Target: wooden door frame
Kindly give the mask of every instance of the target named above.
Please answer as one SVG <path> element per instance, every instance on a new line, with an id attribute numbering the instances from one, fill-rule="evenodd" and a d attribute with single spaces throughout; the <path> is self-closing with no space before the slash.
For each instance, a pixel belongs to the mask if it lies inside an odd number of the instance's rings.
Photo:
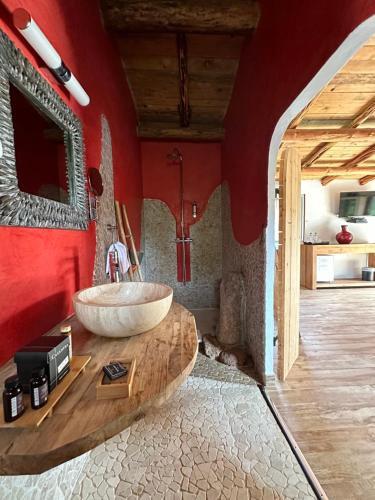
<path id="1" fill-rule="evenodd" d="M 284 381 L 299 355 L 299 313 L 300 291 L 300 264 L 301 198 L 301 159 L 298 152 L 295 148 L 286 148 L 282 155 L 279 178 L 279 191 L 280 195 L 279 212 L 279 239 L 277 283 L 278 291 L 277 317 L 278 331 L 278 378 Z"/>

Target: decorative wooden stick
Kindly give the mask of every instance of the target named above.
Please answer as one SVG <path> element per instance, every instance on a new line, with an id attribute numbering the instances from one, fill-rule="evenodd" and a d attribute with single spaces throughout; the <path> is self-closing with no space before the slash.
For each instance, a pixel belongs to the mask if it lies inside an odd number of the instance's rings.
<path id="1" fill-rule="evenodd" d="M 131 247 L 137 267 L 137 271 L 139 276 L 140 281 L 143 281 L 142 271 L 141 270 L 137 252 L 133 236 L 129 222 L 127 215 L 126 207 L 125 204 L 122 204 L 122 212 L 125 224 L 126 231 L 130 241 Z"/>
<path id="2" fill-rule="evenodd" d="M 120 240 L 123 244 L 127 246 L 126 237 L 122 218 L 121 214 L 120 203 L 117 201 L 115 201 L 115 208 L 116 218 L 119 236 Z M 129 264 L 130 262 L 129 273 L 131 281 L 134 281 L 134 276 L 130 259 L 129 251 L 128 250 Z"/>

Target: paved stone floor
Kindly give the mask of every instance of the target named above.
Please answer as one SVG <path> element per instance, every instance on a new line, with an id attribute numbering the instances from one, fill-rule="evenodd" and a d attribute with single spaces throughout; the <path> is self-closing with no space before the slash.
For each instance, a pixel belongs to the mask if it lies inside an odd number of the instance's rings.
<path id="1" fill-rule="evenodd" d="M 70 499 L 77 500 L 114 499 L 141 500 L 176 499 L 186 500 L 245 499 L 310 499 L 315 497 L 255 383 L 245 375 L 199 356 L 194 372 L 184 385 L 160 408 L 150 411 L 145 417 L 92 451 L 40 476 L 29 476 L 9 478 L 2 477 L 0 481 L 0 499 Z"/>

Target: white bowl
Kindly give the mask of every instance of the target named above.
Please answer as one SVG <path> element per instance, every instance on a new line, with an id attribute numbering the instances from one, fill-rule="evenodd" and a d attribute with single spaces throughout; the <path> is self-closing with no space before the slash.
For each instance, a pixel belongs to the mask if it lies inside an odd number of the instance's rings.
<path id="1" fill-rule="evenodd" d="M 73 297 L 73 303 L 76 314 L 80 322 L 90 331 L 98 335 L 110 337 L 127 337 L 139 334 L 150 330 L 159 324 L 167 315 L 171 306 L 173 297 L 173 288 L 163 284 L 143 282 L 121 282 L 101 285 L 84 289 L 75 293 Z"/>

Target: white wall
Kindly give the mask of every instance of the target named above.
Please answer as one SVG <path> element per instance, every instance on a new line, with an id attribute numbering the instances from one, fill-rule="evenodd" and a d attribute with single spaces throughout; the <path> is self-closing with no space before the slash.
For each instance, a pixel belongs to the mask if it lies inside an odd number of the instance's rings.
<path id="1" fill-rule="evenodd" d="M 345 219 L 338 218 L 340 192 L 351 191 L 375 191 L 375 181 L 371 182 L 364 186 L 360 186 L 357 180 L 335 180 L 326 186 L 322 186 L 319 180 L 316 181 L 302 181 L 301 192 L 306 195 L 305 210 L 305 234 L 313 233 L 317 232 L 319 236 L 322 240 L 326 240 L 333 244 L 337 243 L 335 236 L 341 229 L 341 224 L 348 224 L 348 229 L 353 235 L 353 243 L 375 243 L 375 217 L 366 217 L 368 224 L 346 223 Z M 349 255 L 335 256 L 335 278 L 357 278 L 361 276 L 361 268 L 367 265 L 367 260 L 365 255 Z"/>

